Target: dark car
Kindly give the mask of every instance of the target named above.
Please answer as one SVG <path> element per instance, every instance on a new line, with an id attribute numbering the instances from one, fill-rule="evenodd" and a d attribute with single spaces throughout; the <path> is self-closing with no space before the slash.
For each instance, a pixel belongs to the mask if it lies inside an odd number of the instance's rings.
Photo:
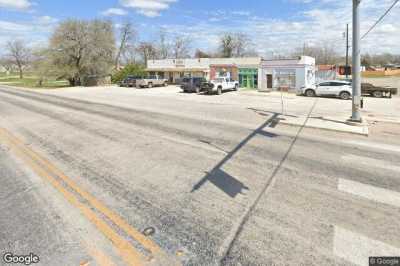
<path id="1" fill-rule="evenodd" d="M 202 91 L 202 83 L 206 82 L 206 80 L 205 78 L 195 77 L 186 77 L 188 78 L 183 78 L 180 82 L 181 88 L 183 91 L 184 92 L 194 92 L 198 93 Z"/>
<path id="2" fill-rule="evenodd" d="M 136 82 L 139 78 L 140 79 L 142 78 L 138 76 L 129 76 L 127 77 L 120 82 L 120 86 L 123 87 L 136 87 Z"/>

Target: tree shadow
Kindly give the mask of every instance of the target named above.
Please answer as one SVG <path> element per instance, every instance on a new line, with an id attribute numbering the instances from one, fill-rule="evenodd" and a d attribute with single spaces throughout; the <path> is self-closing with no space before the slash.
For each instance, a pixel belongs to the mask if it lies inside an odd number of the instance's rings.
<path id="1" fill-rule="evenodd" d="M 239 194 L 243 194 L 243 190 L 248 190 L 250 189 L 234 177 L 225 172 L 222 168 L 231 158 L 253 138 L 258 135 L 261 135 L 270 138 L 274 138 L 279 136 L 276 134 L 265 131 L 264 128 L 272 126 L 276 126 L 276 124 L 280 122 L 278 116 L 281 114 L 269 112 L 270 118 L 250 134 L 237 145 L 232 151 L 228 152 L 226 156 L 209 172 L 196 184 L 192 187 L 191 193 L 192 193 L 198 190 L 208 181 L 210 182 L 220 189 L 225 193 L 232 198 L 234 198 Z"/>

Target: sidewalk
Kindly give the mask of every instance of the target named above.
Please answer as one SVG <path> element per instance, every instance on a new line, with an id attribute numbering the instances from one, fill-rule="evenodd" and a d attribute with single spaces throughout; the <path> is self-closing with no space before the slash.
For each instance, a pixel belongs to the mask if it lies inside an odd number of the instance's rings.
<path id="1" fill-rule="evenodd" d="M 303 126 L 309 128 L 313 128 L 333 131 L 342 132 L 361 135 L 368 136 L 369 132 L 368 123 L 363 123 L 359 125 L 352 125 L 347 122 L 348 118 L 340 117 L 330 117 L 314 116 L 310 116 L 307 120 L 307 117 L 305 116 L 280 115 L 278 118 L 279 119 L 279 123 L 283 124 L 299 126 Z"/>

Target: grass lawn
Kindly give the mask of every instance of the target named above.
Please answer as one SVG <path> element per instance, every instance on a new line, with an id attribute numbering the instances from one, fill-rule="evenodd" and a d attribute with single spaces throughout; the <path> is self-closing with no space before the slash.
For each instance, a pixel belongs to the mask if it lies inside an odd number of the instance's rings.
<path id="1" fill-rule="evenodd" d="M 66 87 L 70 86 L 68 82 L 63 80 L 59 81 L 52 79 L 44 80 L 42 86 L 38 86 L 38 78 L 34 76 L 27 76 L 22 79 L 20 79 L 18 75 L 13 74 L 8 76 L 4 75 L 0 75 L 0 86 L 1 84 L 20 87 L 31 88 L 45 88 L 50 89 L 55 88 Z"/>

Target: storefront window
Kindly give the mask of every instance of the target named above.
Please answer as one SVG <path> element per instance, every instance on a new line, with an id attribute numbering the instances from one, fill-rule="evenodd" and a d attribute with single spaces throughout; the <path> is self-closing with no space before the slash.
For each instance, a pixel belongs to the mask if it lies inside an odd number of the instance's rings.
<path id="1" fill-rule="evenodd" d="M 295 89 L 296 85 L 296 71 L 293 69 L 281 69 L 275 71 L 274 80 L 274 87 L 278 88 L 282 88 Z"/>

